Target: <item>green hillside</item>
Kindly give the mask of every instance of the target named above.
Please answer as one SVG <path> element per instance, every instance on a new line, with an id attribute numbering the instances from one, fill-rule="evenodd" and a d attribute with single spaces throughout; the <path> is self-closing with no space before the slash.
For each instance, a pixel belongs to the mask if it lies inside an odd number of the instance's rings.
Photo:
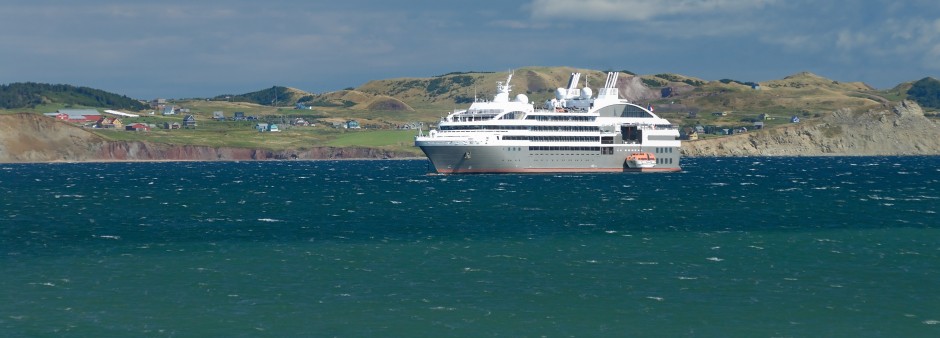
<path id="1" fill-rule="evenodd" d="M 292 106 L 296 104 L 314 100 L 315 98 L 313 94 L 294 88 L 279 86 L 273 86 L 273 87 L 253 92 L 242 94 L 225 94 L 214 97 L 213 100 L 222 101 L 256 103 L 260 105 L 277 106 Z"/>
<path id="2" fill-rule="evenodd" d="M 916 101 L 920 105 L 925 108 L 940 109 L 940 81 L 931 77 L 927 77 L 913 83 L 906 92 L 909 98 Z"/>
<path id="3" fill-rule="evenodd" d="M 0 85 L 0 108 L 7 109 L 34 108 L 40 105 L 55 104 L 132 110 L 136 111 L 148 108 L 144 104 L 137 100 L 113 93 L 87 87 L 79 87 L 63 84 L 48 84 L 27 82 L 25 83 L 14 83 L 6 85 Z"/>

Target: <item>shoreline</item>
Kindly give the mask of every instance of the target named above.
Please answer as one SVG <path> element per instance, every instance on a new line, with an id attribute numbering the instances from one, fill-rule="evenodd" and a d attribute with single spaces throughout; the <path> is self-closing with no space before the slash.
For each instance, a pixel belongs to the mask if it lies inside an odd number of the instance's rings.
<path id="1" fill-rule="evenodd" d="M 427 157 L 397 157 L 393 158 L 334 158 L 312 159 L 260 159 L 238 160 L 182 160 L 174 159 L 152 160 L 92 160 L 70 161 L 60 160 L 52 161 L 0 162 L 0 165 L 33 164 L 67 164 L 90 163 L 158 163 L 181 162 L 299 162 L 322 161 L 404 161 L 427 160 Z M 707 155 L 683 156 L 683 158 L 692 158 L 696 159 L 713 158 L 812 158 L 825 158 L 848 157 L 856 158 L 867 157 L 897 157 L 901 158 L 910 157 L 935 157 L 940 156 L 940 154 L 892 154 L 888 155 L 882 154 L 818 154 L 816 155 Z"/>

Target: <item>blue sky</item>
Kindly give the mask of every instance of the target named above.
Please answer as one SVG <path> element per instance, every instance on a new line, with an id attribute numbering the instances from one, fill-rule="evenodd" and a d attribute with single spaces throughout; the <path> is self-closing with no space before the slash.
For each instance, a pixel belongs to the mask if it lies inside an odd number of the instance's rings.
<path id="1" fill-rule="evenodd" d="M 767 81 L 806 70 L 838 81 L 862 81 L 882 90 L 903 82 L 940 74 L 940 2 L 933 0 L 886 1 L 730 0 L 563 0 L 391 1 L 383 0 L 297 1 L 198 0 L 138 1 L 88 0 L 79 1 L 6 0 L 0 6 L 0 83 L 24 82 L 62 83 L 97 88 L 142 99 L 203 97 L 250 92 L 279 84 L 317 93 L 358 86 L 369 80 L 402 77 L 425 77 L 456 71 L 500 71 L 527 66 L 569 66 L 602 70 L 623 68 L 640 74 L 677 73 L 709 80 Z"/>

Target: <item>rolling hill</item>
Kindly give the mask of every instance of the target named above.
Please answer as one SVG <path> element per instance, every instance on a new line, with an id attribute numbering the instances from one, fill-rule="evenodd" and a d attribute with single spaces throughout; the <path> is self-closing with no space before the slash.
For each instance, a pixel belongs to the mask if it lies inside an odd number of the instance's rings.
<path id="1" fill-rule="evenodd" d="M 53 104 L 118 109 L 141 110 L 147 107 L 140 101 L 116 94 L 97 89 L 86 87 L 79 87 L 63 84 L 48 84 L 27 82 L 25 83 L 14 83 L 6 85 L 0 85 L 0 108 L 8 109 L 33 108 L 39 105 L 55 103 Z"/>

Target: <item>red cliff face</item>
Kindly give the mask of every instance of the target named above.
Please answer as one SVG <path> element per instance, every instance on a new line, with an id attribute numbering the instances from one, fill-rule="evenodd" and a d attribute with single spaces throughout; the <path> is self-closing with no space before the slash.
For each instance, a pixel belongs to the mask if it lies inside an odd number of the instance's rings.
<path id="1" fill-rule="evenodd" d="M 301 150 L 289 150 L 275 151 L 260 149 L 228 148 L 218 148 L 203 146 L 158 144 L 146 142 L 108 141 L 84 129 L 40 115 L 25 113 L 21 114 L 0 115 L 0 162 L 42 162 L 65 161 L 227 161 L 309 159 L 395 158 L 413 156 L 379 149 L 359 148 L 314 147 Z"/>
<path id="2" fill-rule="evenodd" d="M 303 150 L 287 150 L 275 151 L 259 149 L 233 148 L 216 148 L 203 146 L 181 145 L 166 145 L 141 142 L 109 142 L 101 144 L 93 156 L 97 160 L 109 160 L 124 161 L 147 160 L 190 161 L 228 161 L 310 159 L 344 159 L 367 158 L 393 158 L 407 156 L 409 154 L 399 154 L 394 152 L 369 148 L 351 148 L 315 147 Z"/>

